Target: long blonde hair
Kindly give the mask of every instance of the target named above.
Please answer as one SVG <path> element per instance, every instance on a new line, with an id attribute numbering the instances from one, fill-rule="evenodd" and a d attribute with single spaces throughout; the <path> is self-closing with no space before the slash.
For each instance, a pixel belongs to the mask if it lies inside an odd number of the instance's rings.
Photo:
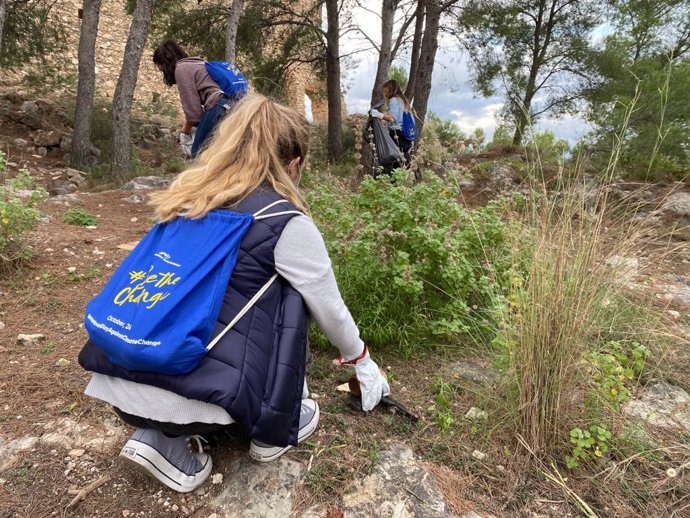
<path id="1" fill-rule="evenodd" d="M 193 166 L 179 174 L 167 190 L 155 193 L 151 197 L 151 203 L 155 208 L 156 217 L 162 222 L 170 220 L 180 215 L 191 218 L 201 218 L 213 209 L 238 203 L 263 184 L 267 183 L 277 192 L 301 210 L 307 212 L 307 205 L 287 170 L 289 162 L 300 157 L 300 166 L 304 164 L 308 151 L 309 129 L 307 119 L 291 109 L 276 103 L 259 94 L 250 94 L 240 101 L 218 126 L 211 141 Z"/>

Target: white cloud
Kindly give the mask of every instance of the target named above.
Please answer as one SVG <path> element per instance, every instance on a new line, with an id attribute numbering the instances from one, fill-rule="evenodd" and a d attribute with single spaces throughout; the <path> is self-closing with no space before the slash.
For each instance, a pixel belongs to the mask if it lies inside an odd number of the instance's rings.
<path id="1" fill-rule="evenodd" d="M 474 114 L 466 113 L 460 110 L 453 110 L 449 112 L 455 119 L 452 119 L 465 134 L 470 134 L 477 128 L 481 128 L 487 136 L 487 138 L 490 138 L 496 126 L 496 114 L 502 107 L 502 103 L 492 103 L 480 107 L 478 113 Z"/>

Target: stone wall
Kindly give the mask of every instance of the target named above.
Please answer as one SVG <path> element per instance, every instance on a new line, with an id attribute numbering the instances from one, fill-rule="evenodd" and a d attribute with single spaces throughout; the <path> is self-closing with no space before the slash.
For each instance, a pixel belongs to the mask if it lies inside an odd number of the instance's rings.
<path id="1" fill-rule="evenodd" d="M 125 10 L 126 0 L 102 0 L 96 48 L 96 91 L 99 96 L 112 99 L 119 75 L 131 19 Z M 312 103 L 312 113 L 314 122 L 325 122 L 327 118 L 327 104 L 325 80 L 318 75 L 311 64 L 295 64 L 288 75 L 285 86 L 286 96 L 289 105 L 304 114 L 305 109 L 304 95 L 308 95 Z M 178 110 L 178 117 L 182 118 L 176 88 L 169 88 L 164 85 L 162 75 L 154 66 L 151 59 L 153 48 L 149 42 L 142 58 L 134 100 L 135 109 L 144 107 L 158 97 L 169 103 Z M 78 71 L 78 47 L 80 22 L 78 14 L 82 4 L 81 0 L 57 0 L 53 11 L 66 28 L 67 38 L 67 52 L 49 56 L 49 60 L 59 64 L 62 74 L 77 76 Z M 303 0 L 302 5 L 307 7 L 315 0 Z M 76 94 L 76 86 L 69 88 Z M 346 112 L 343 98 L 343 111 Z"/>
<path id="2" fill-rule="evenodd" d="M 128 34 L 131 17 L 125 12 L 125 0 L 102 0 L 96 48 L 96 83 L 97 95 L 112 99 L 119 75 Z M 161 74 L 154 66 L 151 59 L 153 49 L 148 44 L 141 61 L 134 102 L 141 106 L 152 101 L 155 93 L 177 106 L 177 91 L 173 88 L 168 88 L 164 85 Z M 53 56 L 52 59 L 64 60 L 64 72 L 77 74 L 78 60 L 78 47 L 80 23 L 78 12 L 82 4 L 81 0 L 58 0 L 55 7 L 57 15 L 67 28 L 68 48 L 65 56 Z"/>

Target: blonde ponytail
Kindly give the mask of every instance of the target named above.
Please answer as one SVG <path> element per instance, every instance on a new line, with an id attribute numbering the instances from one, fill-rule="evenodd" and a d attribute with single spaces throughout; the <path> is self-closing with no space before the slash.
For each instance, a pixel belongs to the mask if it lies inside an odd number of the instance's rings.
<path id="1" fill-rule="evenodd" d="M 290 161 L 299 156 L 304 164 L 308 151 L 309 130 L 307 119 L 292 110 L 257 94 L 250 94 L 240 101 L 218 126 L 210 143 L 193 166 L 179 174 L 167 190 L 155 193 L 150 198 L 159 222 L 169 221 L 182 213 L 188 218 L 201 218 L 213 209 L 238 203 L 263 184 L 268 184 L 278 193 L 303 211 L 308 212 L 307 204 L 286 169 Z"/>

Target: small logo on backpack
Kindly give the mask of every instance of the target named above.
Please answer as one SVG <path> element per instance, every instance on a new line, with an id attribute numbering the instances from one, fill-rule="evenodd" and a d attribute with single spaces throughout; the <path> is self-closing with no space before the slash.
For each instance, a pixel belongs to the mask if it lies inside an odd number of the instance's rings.
<path id="1" fill-rule="evenodd" d="M 156 257 L 160 259 L 166 263 L 176 267 L 180 267 L 183 265 L 170 261 L 171 257 L 171 255 L 165 252 L 159 252 L 155 254 L 155 258 Z"/>

